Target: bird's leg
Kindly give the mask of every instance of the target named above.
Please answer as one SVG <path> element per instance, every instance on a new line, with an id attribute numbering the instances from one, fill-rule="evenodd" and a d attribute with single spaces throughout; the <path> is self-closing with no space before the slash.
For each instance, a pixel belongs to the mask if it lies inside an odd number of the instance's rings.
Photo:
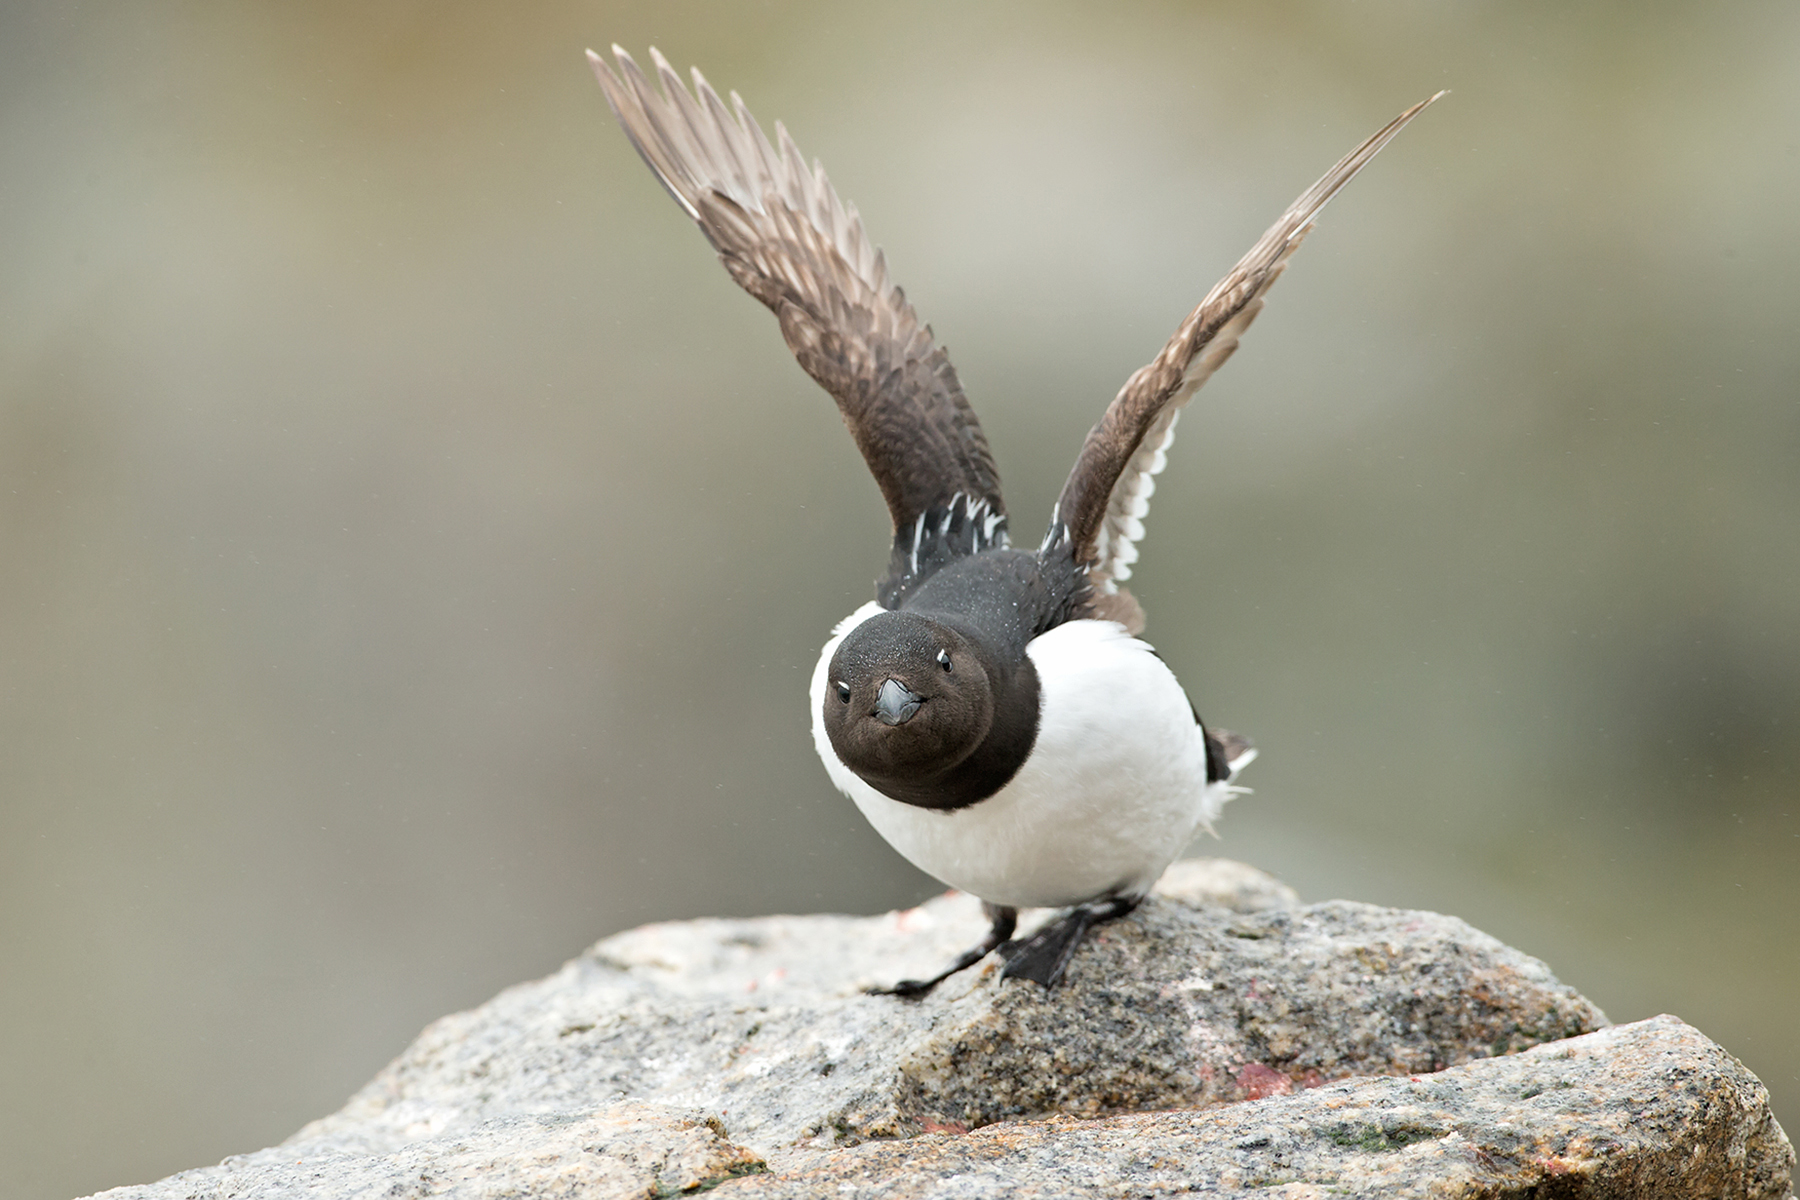
<path id="1" fill-rule="evenodd" d="M 1054 987 L 1061 979 L 1076 948 L 1094 925 L 1125 916 L 1137 907 L 1143 897 L 1109 897 L 1075 907 L 1063 916 L 1049 923 L 1029 936 L 1001 949 L 1006 961 L 1001 977 L 1030 979 L 1048 988 Z"/>
<path id="2" fill-rule="evenodd" d="M 923 996 L 948 977 L 976 964 L 987 955 L 1008 942 L 1017 926 L 1017 909 L 992 904 L 983 901 L 983 911 L 991 923 L 991 928 L 982 941 L 955 959 L 948 968 L 927 980 L 902 980 L 890 988 L 869 988 L 868 993 L 876 995 L 893 995 L 905 998 L 915 998 Z"/>

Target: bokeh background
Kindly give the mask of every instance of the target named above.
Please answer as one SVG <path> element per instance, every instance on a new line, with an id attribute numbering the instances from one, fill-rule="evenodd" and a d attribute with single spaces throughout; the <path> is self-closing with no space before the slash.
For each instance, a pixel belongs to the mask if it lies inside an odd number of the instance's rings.
<path id="1" fill-rule="evenodd" d="M 0 1155 L 8 1197 L 49 1200 L 151 1178 L 274 1142 L 337 1105 L 434 1018 L 553 968 L 597 937 L 653 918 L 898 907 L 933 891 L 829 788 L 808 741 L 804 681 L 830 624 L 866 598 L 885 560 L 885 512 L 833 411 L 617 133 L 581 52 L 616 41 L 698 65 L 825 161 L 956 362 L 994 443 L 1019 537 L 1034 541 L 1080 439 L 1117 387 L 1296 193 L 1395 111 L 1443 86 L 1453 89 L 1333 204 L 1238 355 L 1184 420 L 1135 583 L 1156 642 L 1210 720 L 1251 733 L 1265 751 L 1210 851 L 1267 867 L 1303 893 L 1449 911 L 1540 957 L 1620 1021 L 1671 1011 L 1699 1025 L 1763 1076 L 1791 1130 L 1800 1104 L 1800 7 L 1789 1 L 1584 7 L 1545 3 L 908 4 L 57 3 L 0 8 Z"/>

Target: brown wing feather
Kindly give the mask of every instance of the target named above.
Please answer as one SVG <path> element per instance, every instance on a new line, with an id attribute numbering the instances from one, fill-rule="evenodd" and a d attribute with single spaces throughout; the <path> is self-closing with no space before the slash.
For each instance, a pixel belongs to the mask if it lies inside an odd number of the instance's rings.
<path id="1" fill-rule="evenodd" d="M 1067 552 L 1086 572 L 1093 596 L 1089 606 L 1097 615 L 1129 617 L 1126 623 L 1141 628 L 1142 612 L 1116 584 L 1130 575 L 1156 475 L 1162 468 L 1181 408 L 1236 348 L 1242 334 L 1260 311 L 1266 295 L 1326 203 L 1414 117 L 1444 92 L 1406 110 L 1338 163 L 1298 199 L 1189 315 L 1156 359 L 1132 375 L 1089 435 L 1061 494 L 1043 550 Z"/>
<path id="2" fill-rule="evenodd" d="M 810 169 L 779 122 L 774 146 L 734 92 L 729 110 L 696 69 L 693 95 L 659 53 L 650 50 L 662 88 L 653 87 L 626 52 L 614 45 L 619 70 L 589 50 L 590 63 L 620 124 L 646 163 L 710 241 L 734 280 L 777 314 L 784 337 L 803 368 L 833 396 L 887 503 L 897 537 L 910 536 L 926 512 L 954 509 L 981 516 L 989 542 L 1005 543 L 999 478 L 984 436 L 946 354 L 887 275 L 885 257 L 869 242 L 854 206 L 842 203 L 817 163 Z"/>

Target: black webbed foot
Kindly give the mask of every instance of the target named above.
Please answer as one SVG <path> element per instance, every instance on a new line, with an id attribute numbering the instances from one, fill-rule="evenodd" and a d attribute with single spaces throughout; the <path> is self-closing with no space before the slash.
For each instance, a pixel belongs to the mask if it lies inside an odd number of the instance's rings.
<path id="1" fill-rule="evenodd" d="M 1017 909 L 983 903 L 983 909 L 991 923 L 990 931 L 981 942 L 955 959 L 948 968 L 927 980 L 903 980 L 890 987 L 870 987 L 866 993 L 872 995 L 891 995 L 903 998 L 918 998 L 928 993 L 939 983 L 953 975 L 976 964 L 990 953 L 1008 943 L 1016 927 Z"/>
<path id="2" fill-rule="evenodd" d="M 1091 928 L 1095 925 L 1127 915 L 1138 906 L 1142 898 L 1112 897 L 1077 906 L 1061 917 L 1052 921 L 1029 936 L 1000 948 L 1006 964 L 1002 972 L 1002 978 L 1021 978 L 1031 980 L 1052 989 L 1061 979 L 1075 950 Z"/>

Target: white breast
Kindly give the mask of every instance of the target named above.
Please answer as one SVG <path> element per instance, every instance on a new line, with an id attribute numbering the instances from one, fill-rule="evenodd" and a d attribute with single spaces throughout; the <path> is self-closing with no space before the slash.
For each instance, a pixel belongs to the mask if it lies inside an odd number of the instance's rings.
<path id="1" fill-rule="evenodd" d="M 821 654 L 811 685 L 814 742 L 831 778 L 900 854 L 941 881 L 991 902 L 1014 907 L 1064 906 L 1109 894 L 1142 895 L 1201 827 L 1208 828 L 1232 792 L 1224 783 L 1208 784 L 1203 734 L 1177 680 L 1151 649 L 1114 622 L 1085 620 L 1066 623 L 1034 639 L 1027 648 L 1040 682 L 1040 721 L 1035 746 L 1017 775 L 996 794 L 963 810 L 939 811 L 903 804 L 880 793 L 843 765 L 831 747 L 822 718 L 830 660 L 843 636 L 882 608 L 871 602 L 839 624 Z"/>

